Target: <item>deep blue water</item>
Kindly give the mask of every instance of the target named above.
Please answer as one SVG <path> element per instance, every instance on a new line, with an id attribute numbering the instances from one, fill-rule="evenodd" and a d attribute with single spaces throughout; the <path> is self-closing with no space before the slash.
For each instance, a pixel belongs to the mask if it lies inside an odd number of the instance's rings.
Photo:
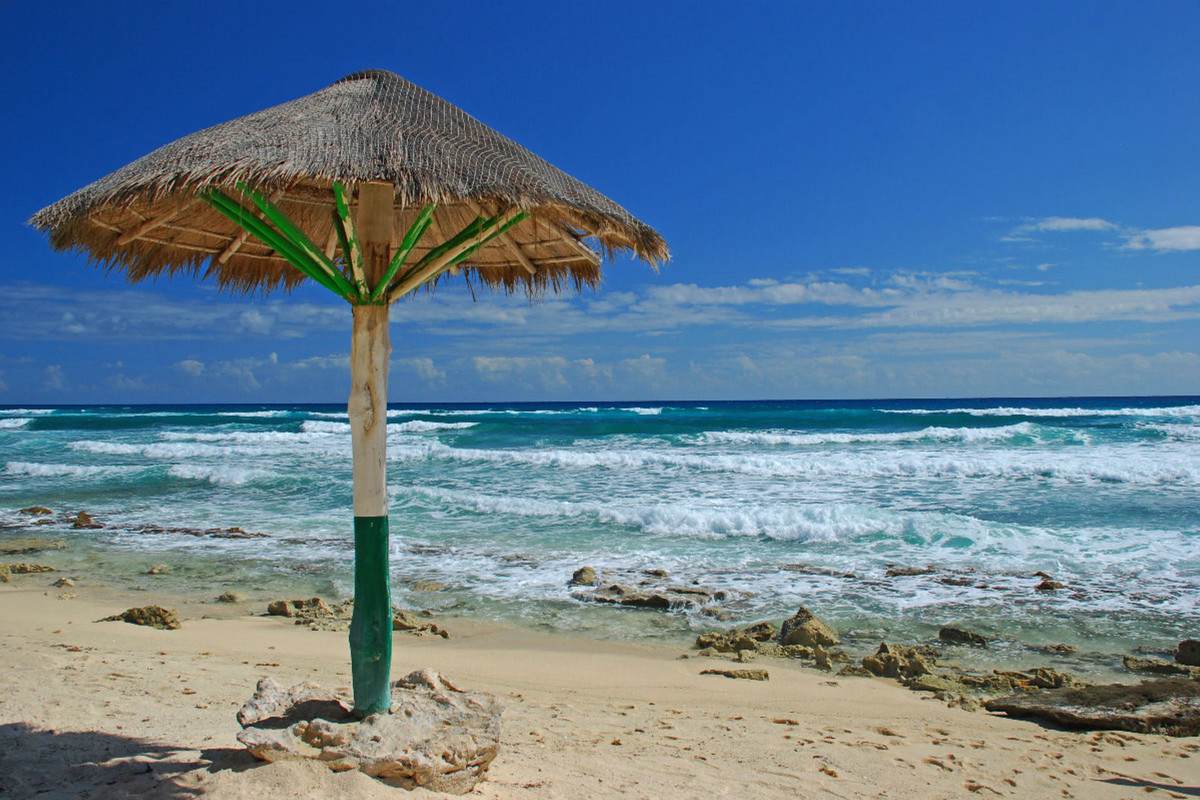
<path id="1" fill-rule="evenodd" d="M 704 612 L 669 614 L 600 608 L 573 598 L 566 584 L 575 568 L 588 564 L 626 582 L 641 569 L 666 569 L 674 582 L 724 588 L 733 598 L 719 605 L 735 621 L 784 616 L 803 603 L 864 642 L 899 635 L 925 637 L 947 622 L 968 624 L 1030 644 L 1068 640 L 1098 651 L 1164 646 L 1200 631 L 1200 397 L 933 400 L 392 405 L 389 412 L 389 471 L 394 585 L 398 603 L 610 636 L 676 635 L 715 624 Z M 71 543 L 61 558 L 103 579 L 145 584 L 144 567 L 166 562 L 172 588 L 204 597 L 228 589 L 348 595 L 351 575 L 350 440 L 343 406 L 209 406 L 48 407 L 0 410 L 0 526 L 0 536 L 55 535 Z M 35 529 L 16 510 L 36 503 L 63 513 L 86 509 L 106 527 L 77 531 L 60 519 Z M 234 526 L 266 536 L 246 539 L 213 537 L 211 529 Z M 1065 584 L 1063 591 L 1037 592 L 1038 570 Z M 894 567 L 931 569 L 924 575 L 887 577 Z M 417 580 L 441 582 L 444 591 L 414 592 Z"/>

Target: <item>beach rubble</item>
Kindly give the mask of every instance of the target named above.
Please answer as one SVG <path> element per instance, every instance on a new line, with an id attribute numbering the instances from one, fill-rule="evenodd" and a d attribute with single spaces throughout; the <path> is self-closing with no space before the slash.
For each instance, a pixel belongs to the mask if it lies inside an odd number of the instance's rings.
<path id="1" fill-rule="evenodd" d="M 119 614 L 97 620 L 97 622 L 122 621 L 133 624 L 152 627 L 163 630 L 175 630 L 181 627 L 180 622 L 174 611 L 155 605 L 131 608 Z"/>
<path id="2" fill-rule="evenodd" d="M 697 582 L 687 585 L 671 581 L 669 572 L 661 569 L 652 569 L 597 572 L 594 568 L 584 566 L 576 570 L 568 582 L 573 598 L 580 601 L 664 611 L 697 611 L 718 616 L 721 611 L 712 604 L 731 599 L 731 593 L 724 590 L 701 586 Z"/>
<path id="3" fill-rule="evenodd" d="M 1123 665 L 1129 672 L 1168 675 L 1180 675 L 1200 679 L 1200 667 L 1191 666 L 1185 663 L 1178 661 L 1173 662 L 1158 658 L 1126 655 L 1123 659 Z"/>
<path id="4" fill-rule="evenodd" d="M 1115 684 L 1066 688 L 1049 691 L 1019 693 L 987 701 L 984 705 L 988 711 L 1005 713 L 1010 716 L 1035 719 L 1073 728 L 1132 731 L 1138 733 L 1190 736 L 1200 734 L 1200 682 L 1185 677 L 1143 682 L 1138 685 Z"/>
<path id="5" fill-rule="evenodd" d="M 1190 666 L 1200 666 L 1200 640 L 1192 639 L 1187 639 L 1180 642 L 1178 645 L 1175 656 L 1177 663 Z"/>
<path id="6" fill-rule="evenodd" d="M 840 644 L 840 639 L 834 630 L 805 607 L 801 606 L 793 616 L 782 623 L 779 635 L 779 641 L 781 645 L 796 645 L 815 648 L 832 646 Z"/>
<path id="7" fill-rule="evenodd" d="M 314 630 L 325 631 L 338 631 L 348 629 L 352 620 L 354 603 L 352 599 L 331 605 L 319 596 L 307 599 L 278 600 L 268 604 L 267 615 L 293 618 L 296 625 L 305 625 Z M 413 613 L 393 606 L 393 631 L 402 632 L 420 636 L 427 633 L 447 639 L 451 634 L 434 623 L 422 621 Z"/>
<path id="8" fill-rule="evenodd" d="M 337 772 L 356 769 L 388 783 L 410 789 L 420 786 L 438 792 L 465 794 L 486 777 L 487 770 L 498 753 L 503 707 L 491 693 L 461 690 L 441 674 L 425 668 L 392 683 L 392 711 L 355 719 L 348 699 L 308 681 L 286 689 L 271 677 L 260 679 L 254 695 L 236 716 L 243 729 L 237 737 L 253 756 L 265 761 L 314 760 Z"/>
<path id="9" fill-rule="evenodd" d="M 0 555 L 21 555 L 51 550 L 60 550 L 66 548 L 66 544 L 63 540 L 38 538 L 25 538 L 23 539 L 16 539 L 0 542 Z"/>

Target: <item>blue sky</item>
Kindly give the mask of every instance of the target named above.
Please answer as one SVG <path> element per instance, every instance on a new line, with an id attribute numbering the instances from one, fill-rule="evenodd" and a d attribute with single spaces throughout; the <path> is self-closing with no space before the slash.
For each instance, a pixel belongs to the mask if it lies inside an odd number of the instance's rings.
<path id="1" fill-rule="evenodd" d="M 448 286 L 393 307 L 391 401 L 611 400 L 1189 394 L 1200 393 L 1200 48 L 1200 3 L 1160 2 L 867 3 L 492 3 L 3 3 L 3 143 L 9 180 L 0 211 L 0 403 L 342 402 L 348 393 L 349 308 L 319 288 L 265 297 L 233 297 L 183 278 L 131 285 L 73 256 L 54 253 L 26 221 L 33 212 L 151 150 L 200 128 L 310 93 L 359 68 L 387 68 L 436 93 L 614 199 L 664 234 L 673 256 L 661 273 L 623 257 L 608 265 L 600 292 L 531 302 Z"/>

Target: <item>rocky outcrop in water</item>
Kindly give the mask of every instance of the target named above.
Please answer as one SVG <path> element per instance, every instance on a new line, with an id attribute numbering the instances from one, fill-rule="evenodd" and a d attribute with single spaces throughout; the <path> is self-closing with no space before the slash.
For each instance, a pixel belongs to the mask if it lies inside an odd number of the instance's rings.
<path id="1" fill-rule="evenodd" d="M 238 526 L 223 528 L 169 527 L 147 524 L 131 528 L 135 533 L 154 534 L 179 534 L 197 537 L 220 539 L 240 539 L 265 538 L 267 534 L 259 532 L 249 532 Z"/>
<path id="2" fill-rule="evenodd" d="M 133 624 L 152 627 L 164 630 L 175 630 L 181 627 L 180 622 L 174 611 L 155 605 L 150 606 L 131 608 L 119 614 L 97 620 L 97 622 L 122 621 Z"/>
<path id="3" fill-rule="evenodd" d="M 421 787 L 437 792 L 466 794 L 485 778 L 488 768 L 498 753 L 503 707 L 491 693 L 462 691 L 437 672 L 421 669 L 393 683 L 392 712 L 355 720 L 346 699 L 309 682 L 286 690 L 271 678 L 261 680 L 254 695 L 237 715 L 244 729 L 237 737 L 255 757 L 265 760 L 310 759 L 335 771 L 355 770 L 405 788 Z"/>
<path id="4" fill-rule="evenodd" d="M 575 595 L 579 599 L 585 599 L 593 602 L 639 608 L 661 610 L 694 610 L 716 598 L 715 592 L 702 588 L 683 586 L 667 586 L 648 588 L 617 584 L 613 584 L 596 590 L 585 596 Z"/>
<path id="5" fill-rule="evenodd" d="M 56 539 L 34 538 L 26 538 L 22 539 L 14 539 L 0 542 L 0 555 L 6 556 L 27 554 L 45 551 L 66 549 L 66 545 L 64 541 Z"/>
<path id="6" fill-rule="evenodd" d="M 1177 648 L 1175 656 L 1175 660 L 1180 664 L 1189 666 L 1200 667 L 1200 640 L 1188 639 L 1180 642 Z"/>
<path id="7" fill-rule="evenodd" d="M 567 586 L 592 586 L 596 585 L 597 579 L 596 571 L 591 566 L 585 566 L 576 570 L 569 581 Z"/>
<path id="8" fill-rule="evenodd" d="M 1017 717 L 1034 719 L 1074 728 L 1130 731 L 1139 733 L 1190 736 L 1200 733 L 1200 682 L 1185 678 L 1143 682 L 1136 686 L 1114 684 L 1010 695 L 985 702 L 987 710 Z"/>
<path id="9" fill-rule="evenodd" d="M 730 599 L 730 593 L 723 590 L 671 580 L 668 572 L 660 569 L 608 571 L 598 572 L 588 566 L 575 571 L 568 585 L 572 588 L 571 596 L 577 600 L 619 606 L 666 611 L 700 612 L 720 617 L 721 610 L 714 604 Z"/>
<path id="10" fill-rule="evenodd" d="M 781 626 L 779 636 L 779 644 L 784 645 L 797 645 L 814 648 L 819 647 L 828 647 L 840 644 L 840 639 L 834 630 L 805 607 L 801 606 L 792 617 L 784 621 Z"/>
<path id="11" fill-rule="evenodd" d="M 57 572 L 56 568 L 46 565 L 31 563 L 12 563 L 7 565 L 7 569 L 14 575 L 21 574 L 39 574 L 53 572 Z"/>
<path id="12" fill-rule="evenodd" d="M 51 515 L 55 512 L 46 507 L 36 505 L 20 509 L 18 513 L 25 516 L 33 516 L 37 517 Z"/>
<path id="13" fill-rule="evenodd" d="M 977 647 L 987 647 L 989 640 L 987 637 L 977 633 L 953 626 L 944 626 L 939 631 L 939 640 L 948 644 L 961 645 L 965 645 Z"/>
<path id="14" fill-rule="evenodd" d="M 87 511 L 79 511 L 76 515 L 69 520 L 73 528 L 80 529 L 95 529 L 104 528 L 103 524 L 97 522 Z"/>
<path id="15" fill-rule="evenodd" d="M 1129 656 L 1123 657 L 1123 665 L 1128 671 L 1136 673 L 1167 675 L 1181 675 L 1200 679 L 1200 667 L 1191 666 L 1177 661 L 1173 662 L 1158 658 Z"/>

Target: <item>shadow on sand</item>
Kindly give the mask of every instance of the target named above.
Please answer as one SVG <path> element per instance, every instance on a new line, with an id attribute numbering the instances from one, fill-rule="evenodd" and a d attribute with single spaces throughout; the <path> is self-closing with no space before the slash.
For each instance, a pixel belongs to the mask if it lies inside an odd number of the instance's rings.
<path id="1" fill-rule="evenodd" d="M 23 723 L 0 724 L 0 797 L 13 800 L 36 797 L 40 800 L 63 800 L 79 798 L 194 798 L 203 791 L 180 780 L 184 775 L 200 770 L 212 774 L 225 771 L 241 772 L 263 762 L 257 761 L 244 750 L 235 748 L 187 749 L 108 733 L 40 730 Z"/>

